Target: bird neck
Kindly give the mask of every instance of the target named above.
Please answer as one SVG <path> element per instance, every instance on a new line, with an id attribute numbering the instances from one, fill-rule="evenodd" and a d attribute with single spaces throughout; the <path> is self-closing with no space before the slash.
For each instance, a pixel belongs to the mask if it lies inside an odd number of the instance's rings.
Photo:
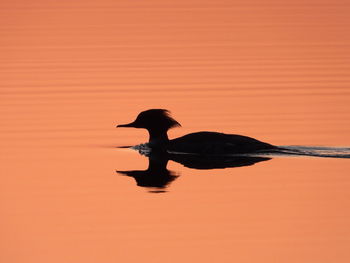
<path id="1" fill-rule="evenodd" d="M 151 148 L 162 148 L 166 146 L 169 141 L 167 133 L 167 130 L 155 129 L 150 129 L 148 130 L 149 134 L 149 144 Z"/>

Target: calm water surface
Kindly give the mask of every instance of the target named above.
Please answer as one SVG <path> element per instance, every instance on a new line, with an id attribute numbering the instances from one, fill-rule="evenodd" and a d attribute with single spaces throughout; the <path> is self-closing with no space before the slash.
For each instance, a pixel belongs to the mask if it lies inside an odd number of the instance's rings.
<path id="1" fill-rule="evenodd" d="M 1 2 L 1 62 L 0 69 L 1 173 L 0 210 L 1 219 L 0 262 L 309 262 L 350 262 L 350 193 L 350 159 L 278 156 L 247 166 L 223 169 L 191 169 L 171 160 L 161 170 L 169 177 L 162 183 L 168 187 L 141 187 L 153 185 L 147 179 L 149 160 L 136 151 L 117 147 L 147 142 L 147 131 L 135 129 L 115 129 L 116 124 L 131 122 L 140 111 L 151 108 L 168 108 L 183 126 L 169 131 L 170 138 L 201 130 L 243 134 L 277 145 L 293 145 L 350 148 L 349 5 L 342 1 L 279 2 L 241 1 L 182 1 L 175 3 L 167 1 L 148 1 L 142 4 L 99 1 L 49 2 L 5 1 Z M 116 171 L 137 171 L 138 181 Z"/>

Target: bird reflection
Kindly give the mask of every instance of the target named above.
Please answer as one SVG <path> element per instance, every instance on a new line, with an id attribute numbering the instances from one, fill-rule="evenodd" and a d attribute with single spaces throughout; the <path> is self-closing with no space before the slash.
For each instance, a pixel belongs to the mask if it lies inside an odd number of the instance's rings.
<path id="1" fill-rule="evenodd" d="M 148 157 L 149 163 L 147 170 L 139 170 L 117 171 L 117 173 L 134 178 L 138 186 L 149 188 L 150 192 L 157 193 L 166 192 L 166 188 L 181 174 L 167 169 L 167 164 L 169 160 L 179 163 L 186 167 L 194 169 L 220 169 L 237 167 L 250 166 L 260 162 L 269 160 L 272 158 L 263 157 L 241 156 L 207 156 L 184 154 L 175 154 L 164 152 L 148 152 L 146 153 L 139 149 L 139 153 Z"/>
<path id="2" fill-rule="evenodd" d="M 256 163 L 269 160 L 272 158 L 261 157 L 243 156 L 216 156 L 198 155 L 176 154 L 170 154 L 168 159 L 179 163 L 186 167 L 194 169 L 219 169 L 239 167 L 248 166 L 254 165 Z"/>
<path id="3" fill-rule="evenodd" d="M 168 170 L 167 167 L 168 160 L 167 156 L 162 154 L 155 153 L 147 155 L 149 162 L 148 169 L 146 170 L 117 171 L 119 174 L 131 177 L 135 179 L 138 186 L 142 187 L 151 188 L 150 192 L 158 193 L 165 192 L 165 188 L 173 181 L 179 176 L 173 171 Z"/>

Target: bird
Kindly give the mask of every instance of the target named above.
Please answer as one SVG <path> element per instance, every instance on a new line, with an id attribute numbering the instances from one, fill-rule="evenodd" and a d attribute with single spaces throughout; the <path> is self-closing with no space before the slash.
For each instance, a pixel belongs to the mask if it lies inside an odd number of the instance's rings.
<path id="1" fill-rule="evenodd" d="M 170 111 L 165 109 L 150 109 L 140 112 L 133 122 L 126 124 L 121 124 L 116 126 L 117 128 L 124 127 L 142 128 L 147 130 L 149 134 L 149 140 L 146 146 L 152 151 L 176 153 L 181 153 L 201 155 L 223 155 L 238 154 L 257 153 L 275 151 L 279 149 L 279 147 L 247 136 L 232 134 L 227 134 L 219 132 L 202 131 L 188 134 L 178 138 L 173 139 L 169 139 L 167 132 L 170 129 L 176 127 L 181 127 L 180 123 L 170 116 Z"/>

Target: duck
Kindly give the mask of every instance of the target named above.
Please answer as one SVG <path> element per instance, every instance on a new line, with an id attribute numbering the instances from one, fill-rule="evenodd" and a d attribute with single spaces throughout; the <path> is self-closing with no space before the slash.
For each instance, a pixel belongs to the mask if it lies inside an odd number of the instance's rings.
<path id="1" fill-rule="evenodd" d="M 146 146 L 152 151 L 189 154 L 204 155 L 219 155 L 257 153 L 279 150 L 279 147 L 273 145 L 247 136 L 232 134 L 228 134 L 219 132 L 203 131 L 188 134 L 178 138 L 170 139 L 167 134 L 169 129 L 177 127 L 181 127 L 181 124 L 172 117 L 169 110 L 163 109 L 151 109 L 140 112 L 133 122 L 126 124 L 120 124 L 115 127 L 119 128 L 123 127 L 130 128 L 142 128 L 147 130 L 149 134 L 149 140 Z"/>

